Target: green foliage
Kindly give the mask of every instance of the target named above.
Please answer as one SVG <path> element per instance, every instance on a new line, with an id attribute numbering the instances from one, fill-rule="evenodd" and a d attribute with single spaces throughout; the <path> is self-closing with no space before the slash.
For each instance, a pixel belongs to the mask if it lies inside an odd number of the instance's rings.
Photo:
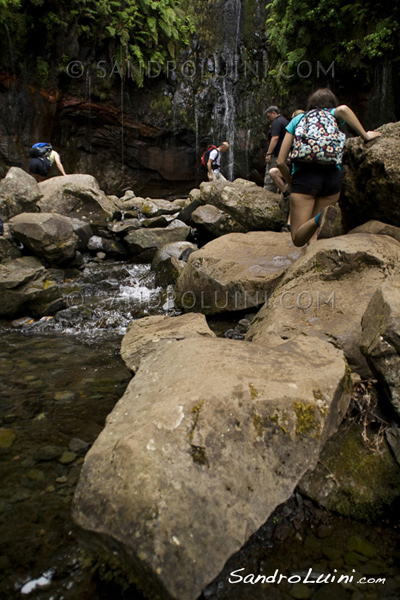
<path id="1" fill-rule="evenodd" d="M 347 0 L 272 0 L 267 5 L 267 34 L 275 66 L 287 61 L 284 74 L 277 67 L 273 69 L 272 74 L 278 84 L 284 80 L 287 89 L 288 79 L 295 71 L 300 61 L 319 61 L 327 68 L 332 61 L 343 71 L 363 72 L 367 77 L 374 63 L 383 58 L 398 60 L 400 52 L 399 36 L 400 28 L 400 8 L 398 3 L 388 3 L 381 0 L 356 0 L 352 4 Z"/>
<path id="2" fill-rule="evenodd" d="M 138 72 L 145 69 L 150 61 L 157 61 L 161 66 L 173 58 L 183 45 L 188 44 L 193 30 L 193 25 L 183 12 L 181 6 L 182 0 L 67 0 L 0 0 L 0 31 L 6 27 L 13 45 L 19 52 L 19 60 L 30 54 L 51 60 L 56 63 L 61 62 L 65 51 L 60 49 L 62 40 L 75 41 L 71 46 L 90 49 L 92 55 L 97 53 L 108 51 L 111 56 L 118 56 L 122 73 L 126 70 L 128 63 L 134 63 Z M 137 83 L 143 84 L 143 74 L 137 78 Z M 5 42 L 3 38 L 3 45 L 5 50 Z M 75 55 L 69 58 L 79 58 Z"/>

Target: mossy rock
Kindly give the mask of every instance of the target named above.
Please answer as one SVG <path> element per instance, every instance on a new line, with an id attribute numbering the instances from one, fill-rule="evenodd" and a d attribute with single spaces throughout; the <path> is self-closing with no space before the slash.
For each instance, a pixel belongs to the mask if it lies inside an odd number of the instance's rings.
<path id="1" fill-rule="evenodd" d="M 388 447 L 383 440 L 380 446 L 379 452 L 371 450 L 363 441 L 361 425 L 355 425 L 347 431 L 344 427 L 335 437 L 328 441 L 321 455 L 320 461 L 314 472 L 304 477 L 299 486 L 301 491 L 325 508 L 336 512 L 345 516 L 369 522 L 373 522 L 381 517 L 392 505 L 400 493 L 400 468 L 392 456 Z M 375 434 L 369 433 L 373 448 Z"/>

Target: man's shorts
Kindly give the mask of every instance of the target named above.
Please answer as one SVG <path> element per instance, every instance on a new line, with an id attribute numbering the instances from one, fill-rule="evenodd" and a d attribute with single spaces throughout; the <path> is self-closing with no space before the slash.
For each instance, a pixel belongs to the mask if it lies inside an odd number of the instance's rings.
<path id="1" fill-rule="evenodd" d="M 37 174 L 46 177 L 49 172 L 51 165 L 50 160 L 45 157 L 43 158 L 34 158 L 30 159 L 29 166 L 29 172 L 33 174 Z"/>
<path id="2" fill-rule="evenodd" d="M 327 165 L 296 163 L 296 169 L 292 176 L 292 180 L 291 193 L 296 193 L 314 196 L 315 197 L 324 197 L 333 195 L 340 192 L 343 178 L 343 171 L 335 165 Z"/>

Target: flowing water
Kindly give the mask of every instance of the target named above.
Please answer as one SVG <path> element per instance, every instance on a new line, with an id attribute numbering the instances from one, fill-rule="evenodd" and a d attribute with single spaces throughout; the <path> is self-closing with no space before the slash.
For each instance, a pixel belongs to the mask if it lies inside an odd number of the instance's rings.
<path id="1" fill-rule="evenodd" d="M 119 356 L 121 338 L 132 320 L 151 314 L 175 314 L 173 307 L 154 285 L 153 275 L 148 265 L 133 265 L 115 262 L 88 261 L 82 273 L 71 272 L 61 287 L 68 306 L 54 317 L 34 321 L 28 317 L 17 321 L 0 323 L 0 467 L 2 484 L 0 490 L 0 598 L 10 600 L 23 598 L 41 600 L 143 600 L 141 593 L 133 588 L 125 590 L 102 580 L 87 568 L 87 559 L 81 552 L 70 514 L 72 499 L 85 454 L 104 426 L 105 419 L 124 392 L 131 376 Z M 312 598 L 316 600 L 395 600 L 400 590 L 400 536 L 393 523 L 385 522 L 379 528 L 352 522 L 319 510 L 296 494 L 290 502 L 278 509 L 262 529 L 253 536 L 243 551 L 231 559 L 221 576 L 204 591 L 201 600 L 226 600 Z M 385 584 L 369 584 L 354 591 L 330 582 L 324 585 L 311 584 L 307 590 L 287 584 L 251 583 L 251 574 L 270 576 L 277 572 L 296 578 L 304 577 L 311 567 L 315 576 L 345 569 L 350 577 L 356 572 L 371 578 L 385 578 Z M 348 540 L 353 536 L 368 540 L 378 551 L 373 557 L 357 556 L 348 549 Z M 221 335 L 231 326 L 230 322 L 217 321 L 209 325 Z M 246 582 L 239 582 L 239 576 L 249 576 Z M 53 277 L 61 277 L 61 272 L 53 271 Z"/>

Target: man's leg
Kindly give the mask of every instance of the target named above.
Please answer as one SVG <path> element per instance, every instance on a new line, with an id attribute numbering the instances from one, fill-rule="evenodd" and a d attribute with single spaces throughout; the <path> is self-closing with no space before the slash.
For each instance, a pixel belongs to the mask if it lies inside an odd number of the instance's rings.
<path id="1" fill-rule="evenodd" d="M 269 173 L 270 169 L 275 168 L 277 165 L 277 158 L 273 156 L 270 157 L 270 161 L 267 165 L 266 163 L 266 168 L 264 180 L 264 184 L 263 188 L 276 193 L 277 192 L 277 188 L 273 181 L 272 181 L 271 177 Z"/>

